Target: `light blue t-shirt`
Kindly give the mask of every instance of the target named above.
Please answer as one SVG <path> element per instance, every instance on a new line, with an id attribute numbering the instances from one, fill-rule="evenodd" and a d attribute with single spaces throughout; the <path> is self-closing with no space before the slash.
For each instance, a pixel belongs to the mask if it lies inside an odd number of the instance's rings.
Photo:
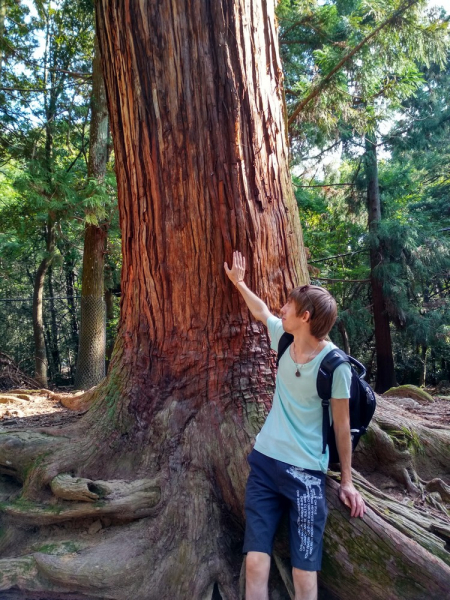
<path id="1" fill-rule="evenodd" d="M 332 342 L 328 342 L 318 355 L 300 368 L 301 377 L 295 375 L 296 367 L 288 349 L 280 359 L 276 380 L 276 386 L 271 410 L 256 440 L 255 449 L 265 455 L 298 467 L 326 472 L 329 459 L 328 450 L 322 455 L 322 432 L 323 410 L 316 386 L 318 370 L 322 360 L 328 352 L 336 347 Z M 351 368 L 346 362 L 335 369 L 333 376 L 332 398 L 341 399 L 349 398 L 351 379 Z M 279 339 L 284 332 L 281 319 L 272 315 L 268 320 L 267 324 L 271 340 L 271 348 L 277 352 Z"/>

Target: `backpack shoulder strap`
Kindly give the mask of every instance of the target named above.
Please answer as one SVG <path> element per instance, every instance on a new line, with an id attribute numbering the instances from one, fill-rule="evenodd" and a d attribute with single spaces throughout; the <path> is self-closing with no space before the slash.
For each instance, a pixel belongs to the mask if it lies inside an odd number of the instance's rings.
<path id="1" fill-rule="evenodd" d="M 346 362 L 351 364 L 350 358 L 345 352 L 338 348 L 335 348 L 327 353 L 323 359 L 319 367 L 317 379 L 317 391 L 320 398 L 325 401 L 330 400 L 331 397 L 333 374 L 337 367 Z"/>
<path id="2" fill-rule="evenodd" d="M 350 363 L 348 355 L 340 349 L 336 348 L 327 353 L 323 359 L 319 367 L 316 386 L 318 395 L 322 400 L 323 415 L 322 432 L 322 441 L 323 439 L 322 451 L 323 455 L 326 451 L 327 441 L 331 425 L 330 423 L 329 408 L 332 391 L 332 383 L 334 370 L 340 365 L 346 362 Z"/>
<path id="3" fill-rule="evenodd" d="M 280 359 L 287 349 L 292 343 L 294 339 L 293 335 L 286 332 L 284 332 L 280 338 L 278 345 L 278 350 L 276 362 L 276 366 L 278 367 Z"/>

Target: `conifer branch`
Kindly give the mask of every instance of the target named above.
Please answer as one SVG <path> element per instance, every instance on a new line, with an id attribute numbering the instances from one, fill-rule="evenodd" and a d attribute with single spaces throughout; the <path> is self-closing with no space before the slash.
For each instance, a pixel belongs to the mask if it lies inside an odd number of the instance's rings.
<path id="1" fill-rule="evenodd" d="M 321 188 L 327 187 L 348 186 L 354 186 L 357 184 L 353 183 L 328 183 L 330 184 L 304 185 L 295 185 L 295 187 L 300 188 Z"/>
<path id="2" fill-rule="evenodd" d="M 292 124 L 303 109 L 310 101 L 317 97 L 336 73 L 365 45 L 383 29 L 419 1 L 417 0 L 408 0 L 407 2 L 394 12 L 391 16 L 386 19 L 340 60 L 337 64 L 311 91 L 297 106 L 288 120 L 288 127 Z"/>
<path id="3" fill-rule="evenodd" d="M 327 278 L 317 277 L 313 277 L 313 279 L 321 281 L 324 281 L 332 283 L 336 282 L 349 283 L 368 283 L 372 280 L 368 279 L 364 279 L 360 280 L 354 279 L 337 279 Z"/>
<path id="4" fill-rule="evenodd" d="M 337 258 L 343 257 L 344 256 L 353 255 L 361 253 L 368 252 L 368 249 L 362 249 L 358 251 L 349 252 L 336 255 L 319 259 L 314 260 L 310 261 L 309 259 L 308 264 L 323 262 Z"/>
<path id="5" fill-rule="evenodd" d="M 328 281 L 328 283 L 370 283 L 370 279 L 331 279 L 328 277 L 313 277 L 313 279 L 317 279 L 319 281 Z"/>
<path id="6" fill-rule="evenodd" d="M 0 87 L 0 91 L 10 91 L 31 92 L 41 92 L 45 93 L 47 89 L 43 88 L 27 88 L 7 87 Z"/>

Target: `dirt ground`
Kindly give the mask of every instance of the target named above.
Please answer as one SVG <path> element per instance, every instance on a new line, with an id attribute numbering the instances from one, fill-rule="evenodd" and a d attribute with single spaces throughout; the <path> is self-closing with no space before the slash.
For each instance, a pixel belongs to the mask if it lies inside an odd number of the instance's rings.
<path id="1" fill-rule="evenodd" d="M 48 390 L 30 390 L 22 389 L 0 392 L 0 430 L 23 429 L 37 427 L 59 426 L 78 419 L 84 411 L 71 411 L 60 402 L 75 397 L 74 393 L 59 393 Z M 434 403 L 426 404 L 421 404 L 409 398 L 397 398 L 398 404 L 413 414 L 417 415 L 433 424 L 437 428 L 441 427 L 446 428 L 450 427 L 450 395 L 436 396 Z M 430 389 L 426 391 L 432 392 L 434 390 Z"/>
<path id="2" fill-rule="evenodd" d="M 38 390 L 19 390 L 21 391 L 10 390 L 12 391 L 0 393 L 0 431 L 11 431 L 11 430 L 60 426 L 78 419 L 83 413 L 67 409 L 61 402 L 64 397 L 71 398 L 73 394 L 56 394 L 50 391 Z"/>

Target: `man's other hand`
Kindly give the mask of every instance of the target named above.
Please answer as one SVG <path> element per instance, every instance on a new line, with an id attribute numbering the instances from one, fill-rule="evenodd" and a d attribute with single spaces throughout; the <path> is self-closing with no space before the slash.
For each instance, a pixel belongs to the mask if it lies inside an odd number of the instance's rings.
<path id="1" fill-rule="evenodd" d="M 366 511 L 366 506 L 361 494 L 357 491 L 352 483 L 345 483 L 341 485 L 339 491 L 339 498 L 344 504 L 350 508 L 351 513 L 351 517 L 363 517 Z"/>

